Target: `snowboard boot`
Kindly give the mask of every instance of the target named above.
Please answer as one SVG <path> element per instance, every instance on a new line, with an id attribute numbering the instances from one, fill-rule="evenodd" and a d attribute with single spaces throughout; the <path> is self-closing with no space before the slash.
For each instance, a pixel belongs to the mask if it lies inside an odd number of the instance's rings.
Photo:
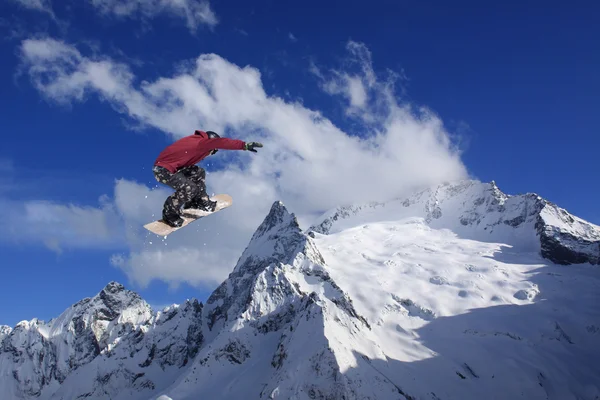
<path id="1" fill-rule="evenodd" d="M 184 221 L 179 215 L 172 213 L 167 213 L 163 211 L 163 216 L 162 218 L 164 222 L 168 225 L 172 227 L 180 227 L 182 226 Z"/>
<path id="2" fill-rule="evenodd" d="M 216 208 L 217 204 L 217 202 L 216 201 L 212 201 L 209 199 L 208 199 L 202 203 L 202 206 L 205 211 L 207 211 L 214 212 Z"/>
<path id="3" fill-rule="evenodd" d="M 164 222 L 168 225 L 172 227 L 181 227 L 184 221 L 176 211 L 175 211 L 171 201 L 168 199 L 165 203 L 162 214 L 162 218 Z"/>
<path id="4" fill-rule="evenodd" d="M 211 201 L 209 197 L 206 197 L 202 198 L 197 198 L 193 200 L 186 204 L 184 208 L 187 209 L 198 209 L 204 211 L 213 212 L 216 208 L 217 202 L 215 201 Z"/>

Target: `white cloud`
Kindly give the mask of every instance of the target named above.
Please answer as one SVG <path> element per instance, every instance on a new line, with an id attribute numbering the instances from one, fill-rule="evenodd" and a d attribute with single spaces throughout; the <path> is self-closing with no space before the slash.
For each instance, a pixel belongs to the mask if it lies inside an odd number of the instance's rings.
<path id="1" fill-rule="evenodd" d="M 210 129 L 246 140 L 262 141 L 265 146 L 258 154 L 221 151 L 215 156 L 232 161 L 229 167 L 207 175 L 209 191 L 232 194 L 233 206 L 175 233 L 164 240 L 144 231 L 141 226 L 160 214 L 162 203 L 170 190 L 163 188 L 155 190 L 133 182 L 118 181 L 111 203 L 124 223 L 130 252 L 113 260 L 113 264 L 124 270 L 134 282 L 145 286 L 153 279 L 161 279 L 175 285 L 181 282 L 214 284 L 227 275 L 274 200 L 282 200 L 299 218 L 304 227 L 323 211 L 342 204 L 387 199 L 405 194 L 416 187 L 467 177 L 467 172 L 442 122 L 431 111 L 399 102 L 394 93 L 394 73 L 381 81 L 375 74 L 367 48 L 351 41 L 347 47 L 354 71 L 334 70 L 323 72 L 315 66 L 313 70 L 326 91 L 334 95 L 341 95 L 350 111 L 348 115 L 360 122 L 362 129 L 357 135 L 344 132 L 319 112 L 265 93 L 258 70 L 249 66 L 239 67 L 214 54 L 203 54 L 177 75 L 163 77 L 149 82 L 134 77 L 129 68 L 110 59 L 85 56 L 72 46 L 50 39 L 24 41 L 21 48 L 22 61 L 35 87 L 48 99 L 60 102 L 84 101 L 87 95 L 96 95 L 136 122 L 159 129 L 175 138 L 190 134 L 195 129 Z"/>
<path id="2" fill-rule="evenodd" d="M 89 0 L 103 15 L 111 15 L 119 18 L 132 17 L 139 17 L 143 19 L 155 18 L 159 14 L 170 14 L 185 19 L 187 28 L 194 33 L 199 26 L 203 24 L 212 28 L 217 25 L 219 21 L 216 15 L 210 6 L 209 2 L 205 0 L 200 1 L 196 0 Z"/>
<path id="3" fill-rule="evenodd" d="M 22 44 L 21 51 L 26 56 L 28 63 L 30 76 L 35 87 L 53 100 L 62 103 L 69 103 L 74 99 L 83 101 L 87 90 L 96 88 L 101 91 L 103 96 L 113 100 L 122 101 L 123 96 L 127 96 L 131 90 L 129 86 L 132 76 L 128 69 L 124 66 L 107 60 L 97 60 L 93 62 L 85 58 L 74 48 L 56 40 L 49 39 L 45 40 L 25 40 Z"/>
<path id="4" fill-rule="evenodd" d="M 118 255 L 113 256 L 111 261 L 113 265 L 123 269 L 126 274 L 141 287 L 145 287 L 150 284 L 152 279 L 159 279 L 169 283 L 171 288 L 176 288 L 183 283 L 195 286 L 207 286 L 213 288 L 221 283 L 227 276 L 229 272 L 227 268 L 223 268 L 223 260 L 218 253 L 210 252 L 204 253 L 202 249 L 183 247 L 175 249 L 151 249 L 141 252 L 132 252 L 126 257 Z"/>
<path id="5" fill-rule="evenodd" d="M 350 56 L 344 70 L 331 69 L 328 73 L 324 72 L 313 63 L 309 69 L 321 82 L 321 88 L 327 93 L 333 95 L 341 95 L 348 101 L 346 112 L 348 116 L 357 117 L 370 124 L 386 118 L 386 115 L 393 114 L 394 109 L 406 108 L 409 104 L 398 105 L 395 94 L 395 84 L 401 74 L 388 70 L 388 76 L 382 80 L 377 79 L 376 74 L 373 68 L 371 54 L 367 47 L 360 43 L 349 41 L 346 48 Z"/>
<path id="6" fill-rule="evenodd" d="M 0 235 L 1 239 L 15 243 L 39 243 L 58 253 L 62 252 L 64 247 L 73 248 L 110 248 L 123 246 L 121 223 L 110 203 L 101 201 L 100 207 L 67 205 L 46 201 L 26 201 L 22 203 L 5 199 L 0 199 L 0 217 L 5 227 Z"/>
<path id="7" fill-rule="evenodd" d="M 139 234 L 139 222 L 151 220 L 169 192 L 161 188 L 151 190 L 145 186 L 126 180 L 116 180 L 112 196 L 103 194 L 99 197 L 97 205 L 62 204 L 44 200 L 32 200 L 18 201 L 11 199 L 11 186 L 0 197 L 0 217 L 5 228 L 0 232 L 0 239 L 7 242 L 26 243 L 39 243 L 51 250 L 60 253 L 67 249 L 97 248 L 112 249 L 127 249 L 142 245 L 143 241 Z M 0 190 L 2 186 L 2 177 L 6 178 L 7 182 L 12 182 L 13 171 L 10 162 L 6 162 L 7 166 L 3 167 L 4 162 L 0 158 Z"/>
<path id="8" fill-rule="evenodd" d="M 360 77 L 336 73 L 336 79 L 329 80 L 323 83 L 322 87 L 325 92 L 334 95 L 341 94 L 349 100 L 350 106 L 347 111 L 350 114 L 362 109 L 367 105 L 368 97 L 367 91 Z"/>

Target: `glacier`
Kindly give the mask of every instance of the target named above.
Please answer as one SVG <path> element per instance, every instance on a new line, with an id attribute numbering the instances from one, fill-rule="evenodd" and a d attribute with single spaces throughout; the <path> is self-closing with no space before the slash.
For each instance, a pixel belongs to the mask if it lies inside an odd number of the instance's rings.
<path id="1" fill-rule="evenodd" d="M 600 399 L 600 269 L 600 228 L 533 194 L 512 196 L 502 193 L 494 182 L 467 181 L 430 187 L 407 198 L 343 206 L 327 212 L 305 231 L 282 202 L 275 202 L 227 277 L 204 302 L 193 299 L 155 312 L 139 295 L 112 281 L 99 294 L 78 302 L 51 321 L 25 320 L 13 327 L 0 326 L 0 392 L 9 399 L 158 399 L 162 400 L 221 399 L 517 399 Z"/>

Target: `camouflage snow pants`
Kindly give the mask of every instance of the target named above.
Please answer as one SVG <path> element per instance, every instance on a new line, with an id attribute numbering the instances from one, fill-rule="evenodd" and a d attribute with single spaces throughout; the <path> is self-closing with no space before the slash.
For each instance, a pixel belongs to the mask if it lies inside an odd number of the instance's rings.
<path id="1" fill-rule="evenodd" d="M 201 199 L 208 199 L 205 182 L 205 170 L 196 165 L 183 168 L 176 173 L 172 173 L 164 167 L 156 166 L 153 167 L 153 172 L 157 181 L 175 189 L 175 192 L 165 200 L 163 212 L 168 215 L 180 215 L 182 207 L 189 203 L 197 201 Z"/>

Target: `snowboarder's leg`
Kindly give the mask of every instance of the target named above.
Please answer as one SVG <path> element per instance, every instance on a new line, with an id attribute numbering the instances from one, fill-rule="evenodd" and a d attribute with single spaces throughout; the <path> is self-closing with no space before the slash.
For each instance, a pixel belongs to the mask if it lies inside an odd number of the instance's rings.
<path id="1" fill-rule="evenodd" d="M 175 189 L 175 192 L 166 199 L 163 208 L 163 220 L 168 224 L 172 226 L 182 226 L 183 220 L 180 216 L 182 206 L 199 195 L 200 190 L 197 184 L 180 171 L 174 174 L 164 168 L 158 167 L 153 168 L 156 180 Z"/>
<path id="2" fill-rule="evenodd" d="M 199 209 L 207 211 L 214 211 L 217 203 L 216 201 L 211 201 L 207 193 L 205 181 L 206 174 L 204 169 L 195 165 L 181 170 L 187 178 L 195 184 L 197 185 L 199 191 L 198 195 L 189 202 L 184 205 L 184 208 L 188 208 Z"/>

